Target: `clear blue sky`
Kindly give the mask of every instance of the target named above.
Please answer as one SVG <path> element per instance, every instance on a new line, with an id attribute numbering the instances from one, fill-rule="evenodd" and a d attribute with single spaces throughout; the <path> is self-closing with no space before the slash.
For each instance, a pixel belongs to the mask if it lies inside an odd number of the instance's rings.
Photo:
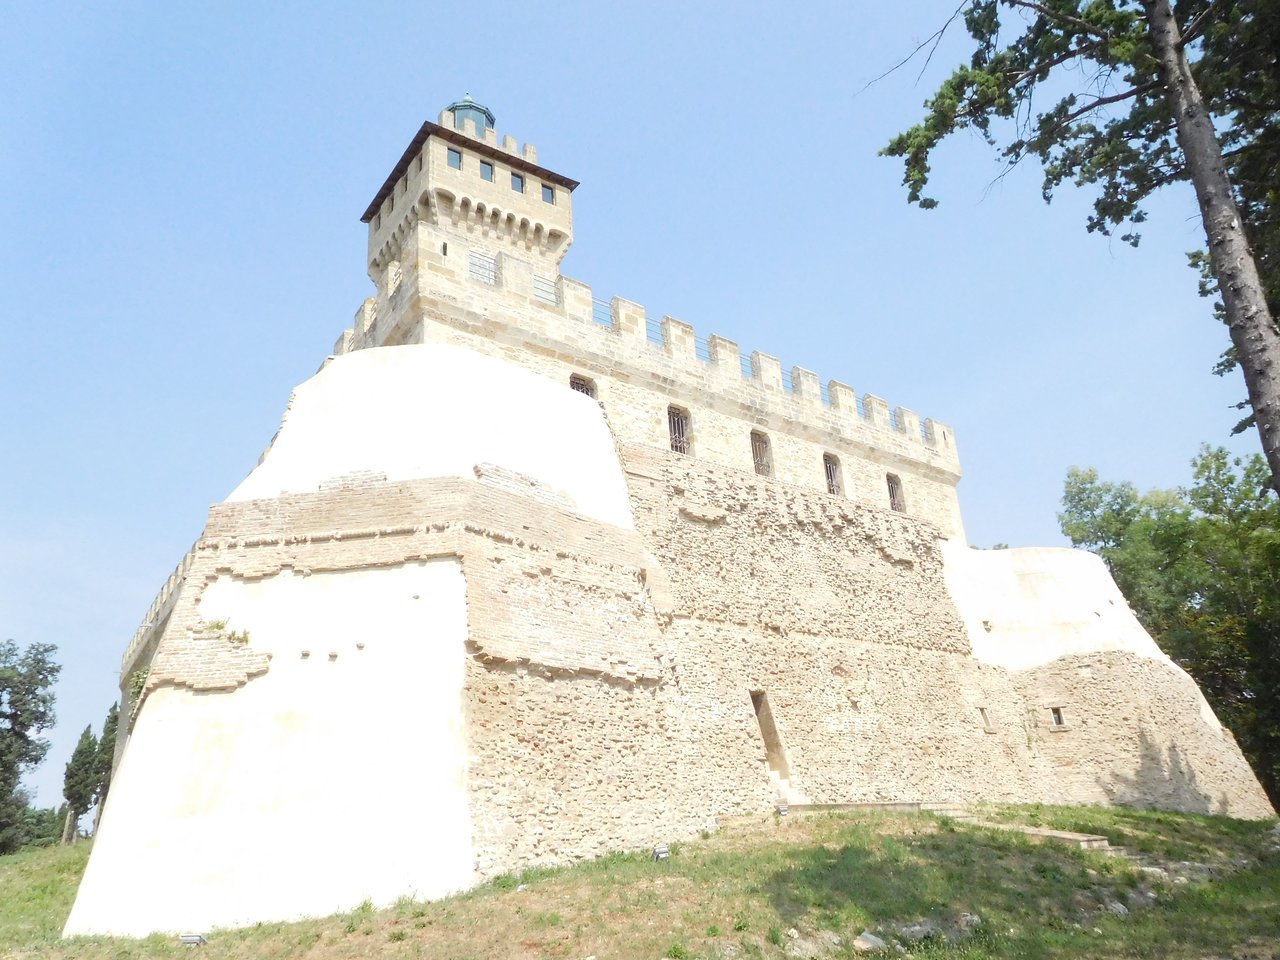
<path id="1" fill-rule="evenodd" d="M 499 131 L 538 145 L 541 163 L 576 179 L 576 242 L 563 267 L 605 299 L 616 294 L 735 340 L 953 425 L 966 475 L 959 492 L 971 544 L 1061 545 L 1055 517 L 1064 473 L 1074 463 L 1145 487 L 1179 485 L 1200 442 L 1226 442 L 1243 384 L 1212 377 L 1210 367 L 1227 342 L 1183 257 L 1204 242 L 1190 190 L 1180 188 L 1155 203 L 1140 250 L 1084 233 L 1088 196 L 1068 188 L 1051 207 L 1039 200 L 1039 170 L 1030 163 L 995 185 L 994 154 L 976 138 L 952 142 L 937 155 L 932 213 L 906 205 L 899 164 L 875 151 L 920 116 L 922 100 L 964 53 L 961 33 L 945 43 L 919 83 L 915 65 L 863 89 L 945 20 L 952 4 L 747 3 L 353 4 L 192 5 L 139 3 L 9 5 L 0 44 L 0 365 L 4 410 L 0 483 L 0 637 L 57 644 L 63 666 L 53 750 L 31 782 L 43 804 L 59 802 L 63 768 L 81 728 L 99 722 L 115 696 L 119 657 L 159 586 L 201 530 L 207 511 L 245 476 L 274 432 L 292 387 L 312 374 L 371 287 L 365 275 L 362 212 L 420 123 L 466 91 L 495 111 Z"/>

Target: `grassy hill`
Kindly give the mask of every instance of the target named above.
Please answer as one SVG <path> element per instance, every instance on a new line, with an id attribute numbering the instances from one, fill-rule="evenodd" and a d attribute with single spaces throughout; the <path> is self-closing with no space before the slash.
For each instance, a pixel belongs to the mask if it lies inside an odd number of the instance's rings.
<path id="1" fill-rule="evenodd" d="M 444 901 L 424 904 L 407 900 L 381 911 L 366 907 L 328 918 L 210 933 L 196 955 L 169 938 L 58 940 L 89 846 L 35 850 L 0 858 L 0 957 L 93 960 L 170 957 L 205 960 L 386 958 L 727 958 L 858 957 L 853 941 L 865 929 L 887 941 L 886 953 L 948 958 L 1165 957 L 1271 958 L 1280 955 L 1280 830 L 1273 825 L 1182 814 L 1090 808 L 1002 807 L 983 811 L 984 819 L 1102 834 L 1130 851 L 1128 858 L 1033 841 L 1021 834 L 921 815 L 870 813 L 743 818 L 699 840 L 673 845 L 671 858 L 657 863 L 640 854 L 618 854 L 565 869 L 525 871 Z"/>

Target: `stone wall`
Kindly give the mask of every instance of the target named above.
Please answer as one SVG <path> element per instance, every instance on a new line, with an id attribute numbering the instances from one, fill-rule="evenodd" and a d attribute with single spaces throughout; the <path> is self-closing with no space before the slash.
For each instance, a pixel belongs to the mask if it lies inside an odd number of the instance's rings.
<path id="1" fill-rule="evenodd" d="M 1050 780 L 1041 788 L 1044 802 L 1138 806 L 1255 818 L 1270 817 L 1275 814 L 1229 731 L 1219 725 L 1193 680 L 1170 662 L 1118 650 L 1068 656 L 1015 675 L 1025 701 L 1037 752 L 1043 755 Z M 1052 709 L 1058 710 L 1064 724 L 1055 726 Z"/>
<path id="2" fill-rule="evenodd" d="M 134 643 L 128 669 L 151 668 L 134 724 L 121 736 L 123 758 L 69 933 L 136 932 L 324 913 L 416 893 L 434 896 L 531 863 L 553 864 L 687 836 L 725 816 L 791 803 L 1030 801 L 1124 803 L 1265 817 L 1271 810 L 1237 749 L 1185 674 L 1129 636 L 1122 648 L 1095 650 L 1082 622 L 1123 623 L 1107 592 L 1089 588 L 1089 610 L 1044 610 L 976 589 L 981 576 L 953 576 L 963 558 L 933 522 L 645 444 L 609 442 L 600 411 L 565 387 L 530 377 L 529 404 L 579 422 L 580 476 L 514 448 L 541 473 L 523 474 L 489 441 L 511 432 L 500 403 L 467 426 L 488 458 L 466 467 L 435 457 L 438 436 L 390 417 L 377 444 L 314 428 L 359 383 L 373 409 L 416 411 L 387 380 L 449 379 L 429 346 L 337 359 L 295 396 L 295 408 L 266 460 L 228 501 L 211 509 L 205 531 L 156 606 L 165 619 Z M 301 840 L 347 820 L 354 801 L 331 785 L 335 774 L 358 784 L 367 758 L 380 776 L 373 801 L 400 810 L 431 796 L 421 856 L 351 839 L 339 887 L 324 885 Z M 1020 636 L 1063 651 L 1014 670 L 976 655 L 1018 658 Z M 448 834 L 448 864 L 422 874 L 434 826 Z M 1000 643 L 975 643 L 965 623 L 990 624 Z M 1038 581 L 1034 563 L 1001 557 L 1022 580 Z M 398 474 L 429 461 L 448 475 L 406 478 Z M 273 865 L 247 886 L 239 872 L 256 861 Z M 349 457 L 309 449 L 321 443 L 351 444 Z M 178 865 L 175 849 L 205 864 L 198 872 Z M 457 379 L 474 373 L 447 347 Z M 616 483 L 617 503 L 595 496 Z"/>

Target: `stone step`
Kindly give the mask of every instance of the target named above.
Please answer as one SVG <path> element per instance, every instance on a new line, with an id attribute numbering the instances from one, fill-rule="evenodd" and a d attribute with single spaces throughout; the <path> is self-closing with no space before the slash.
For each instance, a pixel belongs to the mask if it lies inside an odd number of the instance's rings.
<path id="1" fill-rule="evenodd" d="M 1106 851 L 1111 849 L 1108 839 L 1103 836 L 1015 824 L 988 822 L 973 820 L 974 824 L 981 827 L 1022 833 L 1035 841 L 1052 842 L 1083 849 Z"/>

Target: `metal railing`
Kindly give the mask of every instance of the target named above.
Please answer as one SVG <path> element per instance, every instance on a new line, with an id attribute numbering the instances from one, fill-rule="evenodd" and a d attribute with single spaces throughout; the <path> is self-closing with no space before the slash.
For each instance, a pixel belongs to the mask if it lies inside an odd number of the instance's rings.
<path id="1" fill-rule="evenodd" d="M 661 346 L 665 346 L 665 339 L 661 320 L 656 318 L 646 317 L 646 337 L 651 343 Z"/>
<path id="2" fill-rule="evenodd" d="M 612 308 L 610 303 L 597 298 L 592 298 L 592 320 L 599 325 L 612 328 L 613 324 Z"/>
<path id="3" fill-rule="evenodd" d="M 497 281 L 496 259 L 472 251 L 469 256 L 470 275 L 474 279 L 490 285 L 496 285 Z"/>
<path id="4" fill-rule="evenodd" d="M 560 305 L 560 293 L 559 288 L 555 281 L 543 277 L 533 276 L 533 288 L 535 296 L 540 300 L 552 305 Z"/>

